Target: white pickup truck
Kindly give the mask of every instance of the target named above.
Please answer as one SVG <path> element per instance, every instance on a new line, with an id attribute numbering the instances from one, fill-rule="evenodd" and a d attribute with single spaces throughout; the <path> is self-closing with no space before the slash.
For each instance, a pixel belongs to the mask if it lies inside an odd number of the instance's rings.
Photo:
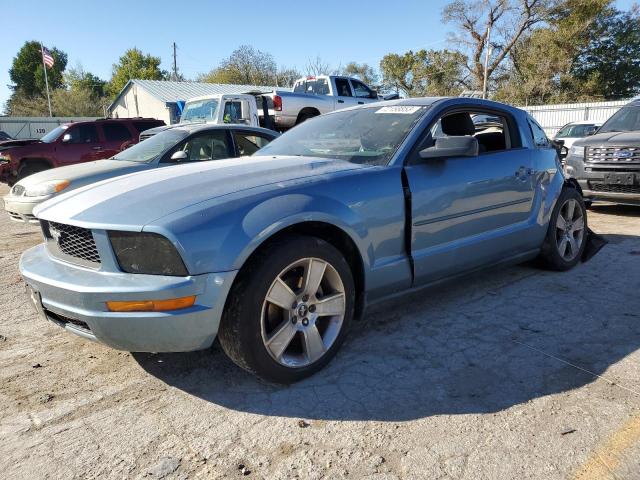
<path id="1" fill-rule="evenodd" d="M 260 119 L 258 113 L 258 105 L 263 106 L 263 99 L 259 96 L 248 94 L 214 94 L 189 99 L 184 105 L 179 124 L 198 123 L 225 124 L 239 124 L 256 127 L 260 127 Z M 169 125 L 146 130 L 139 135 L 141 141 L 176 125 Z M 266 111 L 266 106 L 262 109 Z"/>
<path id="2" fill-rule="evenodd" d="M 309 76 L 298 79 L 294 84 L 292 92 L 277 90 L 270 94 L 265 94 L 268 104 L 268 113 L 277 129 L 286 129 L 294 126 L 312 117 L 331 111 L 377 101 L 383 100 L 375 91 L 359 80 L 349 77 L 320 75 L 322 76 Z M 264 114 L 260 110 L 259 115 L 264 123 Z"/>

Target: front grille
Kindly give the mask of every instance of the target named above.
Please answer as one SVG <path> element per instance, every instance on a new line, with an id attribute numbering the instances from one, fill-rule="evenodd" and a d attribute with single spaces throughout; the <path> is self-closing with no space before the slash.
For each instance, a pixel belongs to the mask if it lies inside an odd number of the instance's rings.
<path id="1" fill-rule="evenodd" d="M 615 193 L 640 194 L 640 185 L 624 185 L 610 184 L 594 183 L 590 183 L 591 190 L 600 192 Z"/>
<path id="2" fill-rule="evenodd" d="M 100 265 L 100 258 L 93 235 L 91 230 L 75 226 L 62 224 L 55 222 L 43 222 L 43 229 L 46 237 L 57 246 L 60 252 L 65 255 L 79 259 L 96 265 Z"/>
<path id="3" fill-rule="evenodd" d="M 23 195 L 25 191 L 25 187 L 22 185 L 18 185 L 20 184 L 13 186 L 12 190 L 11 191 L 12 195 L 17 196 L 21 196 Z"/>
<path id="4" fill-rule="evenodd" d="M 594 163 L 608 163 L 620 165 L 640 163 L 640 147 L 609 146 L 605 147 L 586 147 L 586 161 Z"/>

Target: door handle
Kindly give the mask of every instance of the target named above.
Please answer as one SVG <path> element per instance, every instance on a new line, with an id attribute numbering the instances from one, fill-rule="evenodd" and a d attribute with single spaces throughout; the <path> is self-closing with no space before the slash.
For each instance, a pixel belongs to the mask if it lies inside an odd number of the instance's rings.
<path id="1" fill-rule="evenodd" d="M 100 146 L 95 146 L 93 147 L 92 148 L 92 149 L 97 151 L 102 150 L 102 147 Z"/>
<path id="2" fill-rule="evenodd" d="M 531 168 L 527 168 L 524 166 L 520 166 L 520 168 L 515 172 L 515 176 L 518 177 L 522 177 L 523 179 L 528 176 L 532 175 L 533 171 Z"/>
<path id="3" fill-rule="evenodd" d="M 364 102 L 363 101 L 359 101 L 356 103 L 360 104 L 364 104 Z"/>
<path id="4" fill-rule="evenodd" d="M 337 103 L 344 103 L 344 101 L 342 100 L 337 100 Z"/>

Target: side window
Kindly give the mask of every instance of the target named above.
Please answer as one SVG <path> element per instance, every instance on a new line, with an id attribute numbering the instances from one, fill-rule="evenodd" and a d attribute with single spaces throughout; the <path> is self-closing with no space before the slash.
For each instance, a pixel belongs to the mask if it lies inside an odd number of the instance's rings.
<path id="1" fill-rule="evenodd" d="M 365 84 L 359 81 L 355 80 L 351 80 L 355 96 L 359 98 L 375 98 L 373 91 L 368 88 Z"/>
<path id="2" fill-rule="evenodd" d="M 541 148 L 550 148 L 551 144 L 544 131 L 536 121 L 530 116 L 528 120 L 531 130 L 535 146 Z"/>
<path id="3" fill-rule="evenodd" d="M 433 124 L 429 131 L 432 142 L 432 146 L 438 138 L 453 136 L 473 136 L 478 140 L 479 154 L 503 151 L 520 146 L 519 137 L 514 137 L 514 132 L 510 131 L 508 117 L 495 114 L 488 114 L 472 111 L 457 111 L 452 113 L 445 114 Z"/>
<path id="4" fill-rule="evenodd" d="M 240 156 L 246 156 L 251 155 L 261 148 L 268 144 L 271 141 L 267 138 L 262 136 L 249 133 L 234 132 L 234 139 Z"/>
<path id="5" fill-rule="evenodd" d="M 336 95 L 346 97 L 352 97 L 352 95 L 348 80 L 343 78 L 335 78 L 336 91 Z"/>
<path id="6" fill-rule="evenodd" d="M 227 158 L 231 157 L 226 131 L 222 130 L 218 130 L 192 136 L 170 151 L 162 161 L 169 161 L 171 155 L 177 151 L 181 150 L 186 153 L 186 159 L 181 162 L 190 162 L 214 160 Z"/>
<path id="7" fill-rule="evenodd" d="M 124 141 L 131 139 L 131 135 L 128 129 L 125 125 L 116 123 L 106 123 L 102 125 L 105 137 L 105 140 L 109 142 Z"/>
<path id="8" fill-rule="evenodd" d="M 67 131 L 67 134 L 71 137 L 68 143 L 75 144 L 94 143 L 98 143 L 98 135 L 96 126 L 94 125 L 84 124 L 86 125 L 78 125 L 70 127 Z"/>
<path id="9" fill-rule="evenodd" d="M 225 103 L 224 108 L 223 119 L 224 123 L 230 123 L 234 124 L 241 123 L 242 115 L 242 105 L 240 101 L 229 101 Z"/>

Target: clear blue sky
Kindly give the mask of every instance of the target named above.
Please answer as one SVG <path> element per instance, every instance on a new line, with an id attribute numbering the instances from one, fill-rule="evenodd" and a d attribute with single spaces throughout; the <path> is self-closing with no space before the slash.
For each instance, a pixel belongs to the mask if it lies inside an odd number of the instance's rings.
<path id="1" fill-rule="evenodd" d="M 326 62 L 335 66 L 351 61 L 366 62 L 376 67 L 385 53 L 428 48 L 442 48 L 447 45 L 446 36 L 453 29 L 441 22 L 440 13 L 447 0 L 401 0 L 381 3 L 375 2 L 354 3 L 343 0 L 325 0 L 321 2 L 237 0 L 233 1 L 140 1 L 134 0 L 84 1 L 62 0 L 51 2 L 28 0 L 6 1 L 2 8 L 2 36 L 0 52 L 0 112 L 10 93 L 8 72 L 13 58 L 25 41 L 38 40 L 48 47 L 56 47 L 66 52 L 69 58 L 68 68 L 81 63 L 84 69 L 104 79 L 110 79 L 112 65 L 126 49 L 135 46 L 162 59 L 162 68 L 170 70 L 173 41 L 178 44 L 178 67 L 188 79 L 209 70 L 241 44 L 249 44 L 274 56 L 278 65 L 293 66 L 303 70 L 308 58 L 319 56 Z M 618 8 L 629 9 L 634 0 L 617 0 Z"/>

